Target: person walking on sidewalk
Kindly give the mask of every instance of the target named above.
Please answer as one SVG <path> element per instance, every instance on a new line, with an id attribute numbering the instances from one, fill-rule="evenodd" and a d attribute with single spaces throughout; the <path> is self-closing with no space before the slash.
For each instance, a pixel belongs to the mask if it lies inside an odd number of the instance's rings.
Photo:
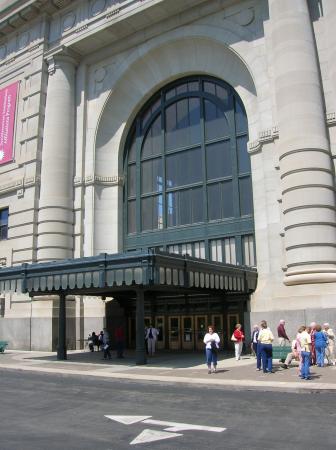
<path id="1" fill-rule="evenodd" d="M 233 337 L 235 338 L 234 342 L 235 352 L 235 357 L 236 361 L 240 360 L 241 358 L 242 349 L 243 345 L 243 340 L 244 342 L 245 337 L 241 329 L 242 328 L 241 324 L 237 323 L 235 327 L 235 331 L 233 333 Z"/>
<path id="2" fill-rule="evenodd" d="M 329 365 L 334 365 L 335 367 L 335 335 L 333 331 L 330 327 L 329 323 L 324 323 L 323 326 L 324 333 L 326 334 L 328 341 L 328 345 L 326 349 L 326 354 L 327 360 Z"/>
<path id="3" fill-rule="evenodd" d="M 147 339 L 148 351 L 149 356 L 153 356 L 155 353 L 155 349 L 157 338 L 159 334 L 159 331 L 150 324 L 149 329 L 148 327 L 147 333 L 145 339 Z"/>
<path id="4" fill-rule="evenodd" d="M 272 332 L 267 326 L 267 322 L 261 322 L 261 329 L 259 333 L 258 340 L 260 348 L 262 363 L 264 373 L 272 373 L 272 342 L 274 341 L 274 337 Z"/>
<path id="5" fill-rule="evenodd" d="M 216 373 L 217 371 L 217 355 L 219 347 L 220 339 L 218 335 L 214 330 L 214 326 L 210 325 L 208 327 L 208 333 L 205 334 L 203 341 L 205 345 L 206 359 L 206 361 L 208 369 L 208 374 L 211 374 L 211 363 L 213 366 L 213 372 Z"/>
<path id="6" fill-rule="evenodd" d="M 287 335 L 285 328 L 285 320 L 281 320 L 280 319 L 279 324 L 277 328 L 278 338 L 279 347 L 280 346 L 282 347 L 286 345 L 286 341 L 290 342 L 290 340 L 288 336 Z"/>
<path id="7" fill-rule="evenodd" d="M 106 328 L 104 328 L 103 341 L 103 350 L 104 352 L 103 359 L 106 360 L 108 356 L 108 359 L 111 359 L 110 346 L 110 339 L 109 334 Z"/>

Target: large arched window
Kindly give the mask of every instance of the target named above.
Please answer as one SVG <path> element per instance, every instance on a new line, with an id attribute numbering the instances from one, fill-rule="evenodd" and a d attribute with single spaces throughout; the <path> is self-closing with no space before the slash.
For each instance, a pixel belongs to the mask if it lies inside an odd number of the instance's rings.
<path id="1" fill-rule="evenodd" d="M 128 137 L 125 155 L 125 212 L 127 228 L 125 235 L 126 250 L 156 246 L 182 248 L 183 243 L 201 242 L 205 250 L 199 256 L 212 257 L 213 242 L 228 238 L 234 238 L 235 247 L 242 247 L 242 237 L 253 234 L 251 173 L 249 156 L 247 152 L 248 129 L 246 116 L 243 105 L 232 87 L 221 81 L 210 77 L 197 76 L 181 79 L 158 92 L 137 116 Z M 241 236 L 240 244 L 236 245 L 236 236 Z M 235 261 L 244 262 L 242 258 L 235 256 Z M 226 245 L 223 240 L 223 252 Z"/>

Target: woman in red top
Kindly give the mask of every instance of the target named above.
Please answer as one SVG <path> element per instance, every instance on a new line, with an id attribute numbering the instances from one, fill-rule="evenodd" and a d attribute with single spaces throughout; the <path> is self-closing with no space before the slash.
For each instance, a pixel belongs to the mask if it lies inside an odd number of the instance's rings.
<path id="1" fill-rule="evenodd" d="M 235 338 L 234 342 L 235 350 L 235 357 L 237 361 L 241 359 L 241 354 L 243 345 L 243 341 L 245 337 L 242 331 L 241 330 L 241 324 L 236 324 L 234 333 L 233 334 L 234 338 Z"/>

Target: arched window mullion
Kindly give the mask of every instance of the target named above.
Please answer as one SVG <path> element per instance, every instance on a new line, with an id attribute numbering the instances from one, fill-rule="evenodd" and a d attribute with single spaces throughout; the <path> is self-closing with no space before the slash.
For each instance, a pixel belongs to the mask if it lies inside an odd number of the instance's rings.
<path id="1" fill-rule="evenodd" d="M 207 184 L 207 161 L 206 154 L 205 135 L 204 102 L 204 98 L 200 98 L 200 109 L 201 107 L 200 116 L 201 139 L 201 143 L 203 162 L 203 205 L 204 217 L 204 221 L 208 222 L 209 218 L 208 217 L 208 203 L 207 199 L 208 195 Z"/>
<path id="2" fill-rule="evenodd" d="M 138 234 L 142 231 L 141 228 L 141 170 L 141 150 L 142 146 L 141 131 L 141 125 L 139 117 L 136 121 L 136 129 L 135 133 L 136 145 L 136 233 Z"/>

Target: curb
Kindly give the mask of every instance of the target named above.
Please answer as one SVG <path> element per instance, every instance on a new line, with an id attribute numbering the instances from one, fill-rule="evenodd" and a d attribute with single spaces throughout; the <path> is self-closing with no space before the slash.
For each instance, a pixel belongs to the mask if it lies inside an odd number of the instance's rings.
<path id="1" fill-rule="evenodd" d="M 103 378 L 117 379 L 120 381 L 128 380 L 132 381 L 168 383 L 179 383 L 192 386 L 199 385 L 205 385 L 209 388 L 216 388 L 220 387 L 238 390 L 242 389 L 249 390 L 298 393 L 327 392 L 336 393 L 336 385 L 329 383 L 302 382 L 282 382 L 243 380 L 233 380 L 235 379 L 222 380 L 214 377 L 210 378 L 201 378 L 193 379 L 189 377 L 182 377 L 166 376 L 147 374 L 133 374 L 120 371 L 111 373 L 93 370 L 85 372 L 73 369 L 60 369 L 26 366 L 21 366 L 10 364 L 0 364 L 0 369 L 18 370 L 23 371 L 45 373 L 52 374 L 89 376 Z"/>

